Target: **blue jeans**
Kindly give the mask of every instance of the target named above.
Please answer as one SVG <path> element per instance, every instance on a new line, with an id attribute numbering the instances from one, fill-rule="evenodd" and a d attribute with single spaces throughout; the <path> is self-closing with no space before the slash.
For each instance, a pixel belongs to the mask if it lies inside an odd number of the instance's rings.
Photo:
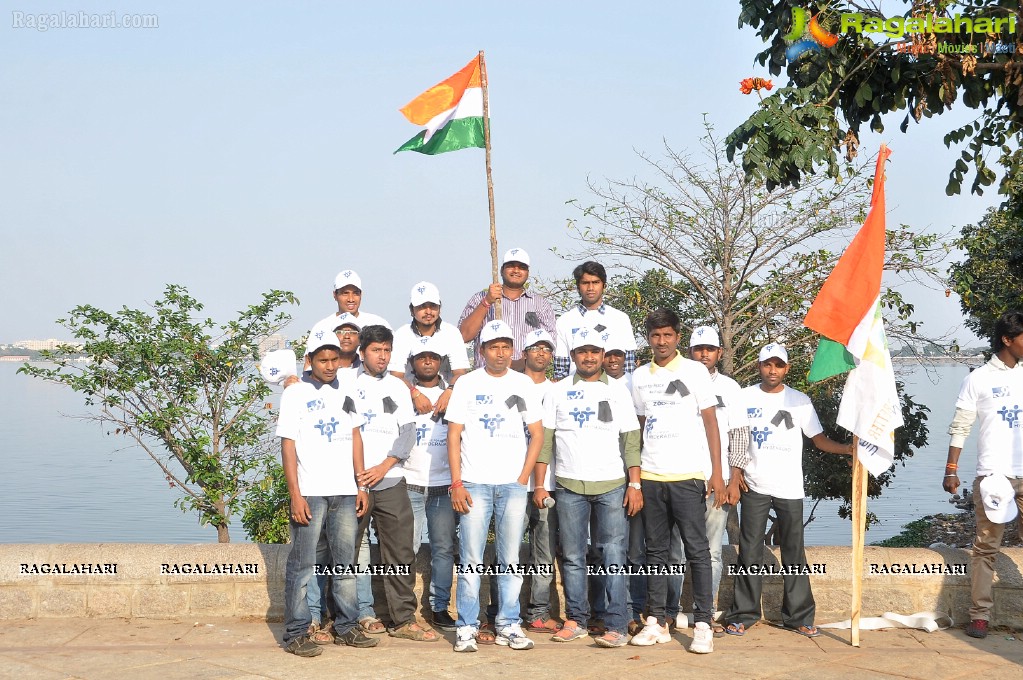
<path id="1" fill-rule="evenodd" d="M 308 583 L 313 579 L 317 555 L 317 546 L 322 532 L 326 532 L 331 564 L 346 567 L 354 564 L 357 524 L 355 496 L 307 496 L 306 500 L 312 516 L 307 526 L 290 522 L 292 546 L 286 564 L 285 591 L 285 628 L 284 639 L 287 643 L 306 634 L 311 623 L 307 592 Z M 331 574 L 330 579 L 331 591 L 336 608 L 335 629 L 340 635 L 347 632 L 357 624 L 357 600 L 354 575 Z"/>
<path id="2" fill-rule="evenodd" d="M 464 486 L 473 500 L 468 512 L 459 518 L 460 543 L 460 562 L 456 600 L 459 626 L 477 626 L 480 608 L 479 597 L 483 559 L 490 519 L 493 514 L 496 534 L 495 543 L 497 566 L 518 565 L 526 513 L 527 487 L 516 482 L 500 485 L 494 485 L 465 482 Z M 499 592 L 498 612 L 494 623 L 497 631 L 506 626 L 520 623 L 519 597 L 523 579 L 520 573 L 502 573 L 496 576 Z"/>
<path id="3" fill-rule="evenodd" d="M 377 618 L 374 608 L 374 598 L 372 588 L 372 576 L 367 573 L 361 573 L 356 577 L 357 591 L 358 621 L 367 618 Z M 368 525 L 366 530 L 363 534 L 358 553 L 358 565 L 363 569 L 359 571 L 365 572 L 371 564 L 370 541 L 370 529 Z"/>
<path id="4" fill-rule="evenodd" d="M 312 621 L 323 624 L 329 617 L 329 607 L 327 599 L 328 579 L 326 573 L 320 573 L 310 579 L 307 588 L 307 599 Z M 316 564 L 322 566 L 330 566 L 331 562 L 329 549 L 325 534 L 321 534 L 317 547 L 316 558 Z"/>
<path id="5" fill-rule="evenodd" d="M 590 530 L 592 516 L 594 530 L 591 539 L 597 552 L 602 558 L 600 564 L 610 572 L 602 577 L 606 607 L 604 618 L 607 629 L 625 634 L 627 627 L 627 580 L 624 574 L 611 572 L 624 566 L 626 562 L 628 526 L 626 513 L 623 505 L 625 485 L 606 493 L 597 495 L 582 495 L 560 487 L 555 492 L 559 517 L 559 539 L 562 545 L 564 570 L 563 575 L 567 614 L 568 618 L 585 625 L 591 615 L 588 597 L 587 558 L 587 540 Z"/>
<path id="6" fill-rule="evenodd" d="M 447 494 L 429 497 L 425 494 L 408 488 L 408 494 L 414 517 L 413 548 L 417 553 L 422 543 L 424 527 L 428 532 L 431 552 L 430 605 L 432 611 L 447 611 L 449 606 L 453 575 L 456 544 L 457 518 Z"/>

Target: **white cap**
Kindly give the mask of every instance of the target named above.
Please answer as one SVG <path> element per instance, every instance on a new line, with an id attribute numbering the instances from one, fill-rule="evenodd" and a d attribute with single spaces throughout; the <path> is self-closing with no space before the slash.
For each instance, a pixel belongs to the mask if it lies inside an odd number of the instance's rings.
<path id="1" fill-rule="evenodd" d="M 574 350 L 584 346 L 593 346 L 603 350 L 604 348 L 604 341 L 600 332 L 585 326 L 577 329 L 573 332 L 571 342 L 571 349 Z"/>
<path id="2" fill-rule="evenodd" d="M 333 322 L 334 317 L 329 317 L 314 325 L 309 334 L 306 343 L 306 354 L 309 355 L 322 347 L 332 346 L 340 350 L 340 343 L 334 331 L 336 326 Z"/>
<path id="3" fill-rule="evenodd" d="M 425 353 L 433 353 L 440 357 L 444 357 L 448 354 L 441 347 L 439 342 L 431 336 L 423 336 L 421 337 L 416 337 L 412 344 L 409 356 L 413 358 Z"/>
<path id="4" fill-rule="evenodd" d="M 496 320 L 485 323 L 479 334 L 480 343 L 484 344 L 493 340 L 505 338 L 514 341 L 514 335 L 510 326 L 502 320 Z"/>
<path id="5" fill-rule="evenodd" d="M 986 518 L 992 522 L 1002 524 L 1009 522 L 1017 516 L 1016 494 L 1011 483 L 1004 475 L 995 474 L 984 477 L 979 484 L 979 488 Z"/>
<path id="6" fill-rule="evenodd" d="M 281 349 L 267 353 L 260 362 L 259 367 L 260 374 L 266 382 L 275 385 L 279 385 L 288 377 L 297 375 L 296 365 L 297 361 L 294 349 Z"/>
<path id="7" fill-rule="evenodd" d="M 343 326 L 351 326 L 360 331 L 362 327 L 357 317 L 347 312 L 339 314 L 335 314 L 328 317 L 324 321 L 328 323 L 333 323 L 333 331 Z"/>
<path id="8" fill-rule="evenodd" d="M 544 329 L 540 328 L 529 332 L 524 341 L 525 349 L 542 342 L 549 344 L 552 350 L 555 349 L 555 344 L 550 334 Z"/>
<path id="9" fill-rule="evenodd" d="M 357 273 L 353 270 L 347 269 L 338 273 L 335 278 L 332 291 L 336 291 L 350 285 L 354 286 L 361 291 L 362 289 L 362 284 L 361 279 Z"/>
<path id="10" fill-rule="evenodd" d="M 689 346 L 690 348 L 702 345 L 717 347 L 721 347 L 719 335 L 716 329 L 710 326 L 702 326 L 695 328 L 691 336 Z"/>
<path id="11" fill-rule="evenodd" d="M 771 343 L 761 348 L 758 358 L 758 362 L 763 362 L 771 358 L 776 358 L 781 359 L 784 363 L 788 364 L 788 355 L 785 346 L 779 343 Z"/>
<path id="12" fill-rule="evenodd" d="M 617 351 L 625 354 L 626 350 L 623 343 L 620 339 L 620 335 L 606 330 L 600 334 L 605 352 Z"/>
<path id="13" fill-rule="evenodd" d="M 433 284 L 425 281 L 421 281 L 412 287 L 410 295 L 410 302 L 414 308 L 429 302 L 439 305 L 441 304 L 439 289 Z"/>
<path id="14" fill-rule="evenodd" d="M 518 248 L 513 248 L 505 252 L 502 262 L 502 267 L 509 262 L 519 262 L 529 267 L 530 265 L 530 259 L 528 254 L 524 249 Z"/>

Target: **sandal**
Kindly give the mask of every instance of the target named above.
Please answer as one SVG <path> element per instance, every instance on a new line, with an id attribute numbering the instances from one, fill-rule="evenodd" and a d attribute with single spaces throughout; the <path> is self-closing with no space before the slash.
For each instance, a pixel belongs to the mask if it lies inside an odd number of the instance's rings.
<path id="1" fill-rule="evenodd" d="M 713 637 L 717 638 L 721 638 L 725 636 L 725 631 L 724 627 L 720 624 L 716 622 L 712 622 L 711 628 L 712 628 Z"/>
<path id="2" fill-rule="evenodd" d="M 309 628 L 307 633 L 311 641 L 318 645 L 328 645 L 334 643 L 334 631 L 332 626 L 323 626 L 316 623 L 312 623 Z"/>
<path id="3" fill-rule="evenodd" d="M 359 619 L 358 624 L 364 633 L 375 635 L 386 633 L 386 627 L 378 618 L 367 616 Z"/>
<path id="4" fill-rule="evenodd" d="M 813 638 L 822 635 L 815 625 L 806 626 L 804 625 L 797 628 L 787 628 L 787 629 L 809 638 Z"/>
<path id="5" fill-rule="evenodd" d="M 605 623 L 602 619 L 590 619 L 587 625 L 588 634 L 592 636 L 603 636 L 607 631 Z"/>
<path id="6" fill-rule="evenodd" d="M 400 626 L 392 629 L 387 633 L 392 637 L 416 641 L 437 641 L 441 637 L 427 624 L 421 624 L 414 620 L 414 619 Z"/>
<path id="7" fill-rule="evenodd" d="M 490 623 L 483 623 L 476 634 L 476 641 L 480 644 L 496 644 L 496 636 L 493 627 Z"/>
<path id="8" fill-rule="evenodd" d="M 725 628 L 725 633 L 729 635 L 737 636 L 741 636 L 745 635 L 746 631 L 744 624 L 740 623 L 729 623 Z"/>

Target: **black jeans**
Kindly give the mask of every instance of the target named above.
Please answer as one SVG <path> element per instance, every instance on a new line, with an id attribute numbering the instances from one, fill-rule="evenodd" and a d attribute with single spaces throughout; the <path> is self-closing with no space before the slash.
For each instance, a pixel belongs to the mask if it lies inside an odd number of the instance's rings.
<path id="1" fill-rule="evenodd" d="M 414 563 L 415 555 L 412 547 L 414 518 L 406 487 L 405 481 L 401 480 L 397 485 L 381 491 L 374 491 L 369 494 L 370 507 L 368 512 L 360 519 L 356 547 L 361 546 L 363 532 L 368 531 L 369 519 L 373 518 L 377 532 L 381 561 L 385 565 L 409 565 L 409 573 L 405 575 L 390 575 L 382 577 L 389 615 L 393 626 L 398 627 L 414 620 L 416 608 Z"/>
<path id="2" fill-rule="evenodd" d="M 806 566 L 803 525 L 803 499 L 783 499 L 749 491 L 743 493 L 740 502 L 740 538 L 738 564 L 744 573 L 734 577 L 734 600 L 726 616 L 727 623 L 742 623 L 747 629 L 761 619 L 761 596 L 764 576 L 749 573 L 751 569 L 758 570 L 763 563 L 764 539 L 769 511 L 773 508 L 777 517 L 783 568 Z M 782 624 L 790 628 L 814 625 L 815 605 L 808 574 L 783 575 Z"/>
<path id="3" fill-rule="evenodd" d="M 672 527 L 678 527 L 686 557 L 687 569 L 692 575 L 695 621 L 710 624 L 713 616 L 712 567 L 705 523 L 706 500 L 706 486 L 704 480 L 687 480 L 672 482 L 641 480 L 644 504 L 642 512 L 646 539 L 646 563 L 649 568 L 670 564 Z M 647 578 L 647 604 L 649 617 L 653 615 L 662 626 L 667 622 L 665 607 L 670 576 L 650 574 Z"/>

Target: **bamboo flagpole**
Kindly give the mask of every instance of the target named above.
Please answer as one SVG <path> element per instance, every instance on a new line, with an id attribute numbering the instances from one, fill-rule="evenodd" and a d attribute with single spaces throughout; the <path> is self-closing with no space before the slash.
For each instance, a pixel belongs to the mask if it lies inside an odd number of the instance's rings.
<path id="1" fill-rule="evenodd" d="M 861 612 L 864 546 L 866 525 L 867 482 L 867 471 L 859 457 L 859 437 L 854 435 L 853 440 L 852 521 L 852 583 L 850 640 L 852 647 L 860 647 L 859 630 Z"/>
<path id="2" fill-rule="evenodd" d="M 497 242 L 493 184 L 491 162 L 491 139 L 490 134 L 489 111 L 488 79 L 483 49 L 479 51 L 480 81 L 483 98 L 483 127 L 485 151 L 485 163 L 490 223 L 490 246 L 492 269 L 492 283 L 499 283 L 498 246 Z M 495 303 L 495 319 L 502 319 L 501 297 Z"/>

